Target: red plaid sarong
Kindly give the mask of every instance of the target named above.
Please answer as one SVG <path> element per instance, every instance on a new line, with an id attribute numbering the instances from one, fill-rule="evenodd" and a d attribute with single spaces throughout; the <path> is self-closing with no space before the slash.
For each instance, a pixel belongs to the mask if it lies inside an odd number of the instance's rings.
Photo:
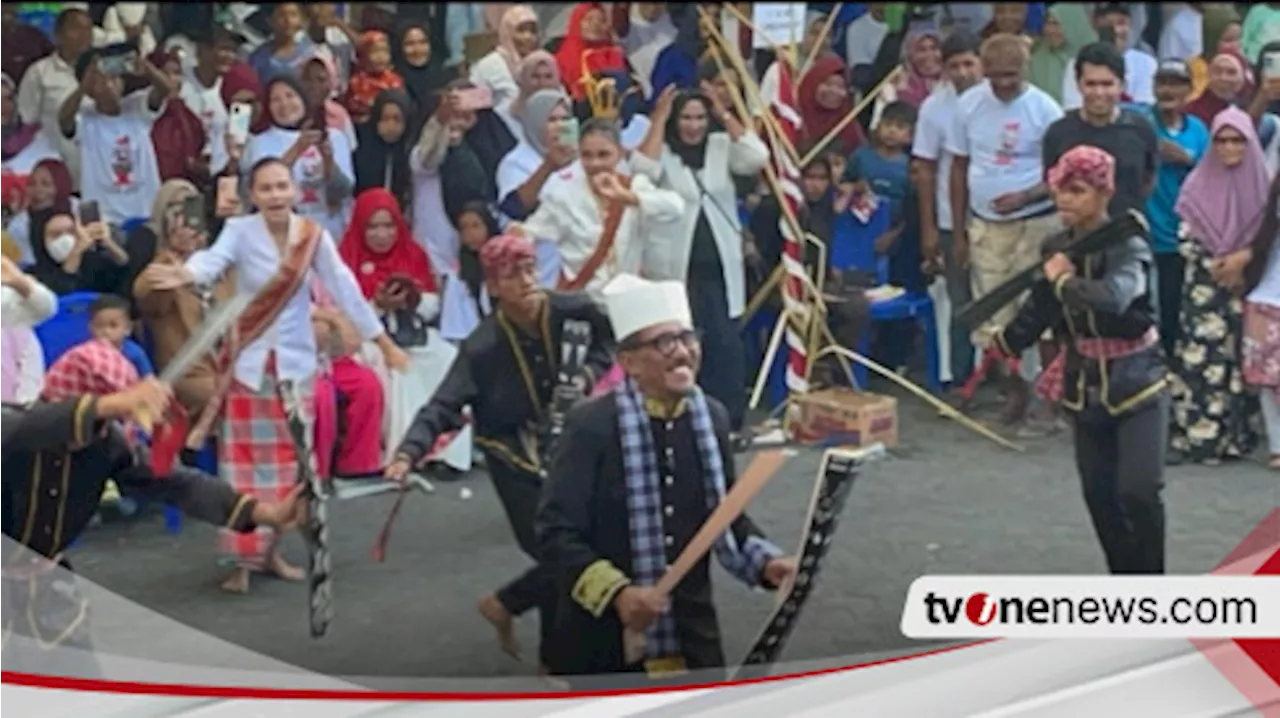
<path id="1" fill-rule="evenodd" d="M 1252 386 L 1272 389 L 1280 399 L 1280 307 L 1253 302 L 1246 302 L 1244 307 L 1242 341 L 1242 370 L 1245 381 Z"/>
<path id="2" fill-rule="evenodd" d="M 1102 361 L 1120 358 L 1148 349 L 1159 341 L 1158 330 L 1153 326 L 1140 338 L 1132 340 L 1101 338 L 1077 338 L 1075 342 L 1076 350 L 1082 355 L 1091 359 Z M 1064 395 L 1065 365 L 1067 352 L 1059 352 L 1052 363 L 1043 370 L 1035 385 L 1036 394 L 1044 400 L 1051 402 L 1060 402 Z"/>
<path id="3" fill-rule="evenodd" d="M 219 444 L 219 472 L 235 491 L 262 501 L 275 502 L 283 500 L 299 480 L 297 457 L 294 444 L 277 386 L 275 358 L 274 353 L 269 357 L 262 387 L 256 391 L 237 381 L 233 382 L 225 401 L 222 438 Z M 220 549 L 225 559 L 250 568 L 261 568 L 275 545 L 277 537 L 273 529 L 260 527 L 249 533 L 238 533 L 225 528 L 220 530 Z M 305 403 L 309 424 L 314 421 L 314 396 L 308 387 Z"/>

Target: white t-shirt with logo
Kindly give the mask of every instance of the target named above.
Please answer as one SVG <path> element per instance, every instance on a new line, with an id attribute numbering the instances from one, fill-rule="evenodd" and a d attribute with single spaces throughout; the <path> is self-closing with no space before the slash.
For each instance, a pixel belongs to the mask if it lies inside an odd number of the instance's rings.
<path id="1" fill-rule="evenodd" d="M 295 191 L 295 211 L 300 215 L 316 221 L 340 241 L 346 230 L 346 216 L 350 203 L 349 195 L 338 207 L 330 207 L 327 202 L 326 181 L 324 174 L 324 159 L 318 147 L 309 147 L 300 154 L 292 168 L 292 175 Z M 247 174 L 260 160 L 270 157 L 282 157 L 296 142 L 301 131 L 273 127 L 250 138 L 245 149 L 241 168 Z M 344 133 L 330 127 L 327 132 L 334 159 L 335 172 L 341 174 L 349 188 L 354 188 L 354 174 L 351 148 Z"/>
<path id="2" fill-rule="evenodd" d="M 210 171 L 216 175 L 224 168 L 227 162 L 226 136 L 229 114 L 221 96 L 222 78 L 218 77 L 212 87 L 206 87 L 197 79 L 193 71 L 184 73 L 179 96 L 186 105 L 200 120 L 205 130 L 206 142 L 203 152 L 210 154 Z"/>
<path id="3" fill-rule="evenodd" d="M 969 157 L 968 184 L 970 210 L 977 217 L 991 221 L 1010 221 L 1044 213 L 1052 207 L 1051 201 L 1038 202 L 1006 215 L 998 214 L 991 205 L 998 196 L 1011 192 L 1031 189 L 1040 183 L 1044 176 L 1042 153 L 1043 138 L 1049 126 L 1063 115 L 1063 111 L 1051 96 L 1030 84 L 1015 101 L 1006 104 L 995 96 L 986 81 L 963 93 L 957 103 L 954 121 L 947 135 L 946 150 L 956 156 Z"/>
<path id="4" fill-rule="evenodd" d="M 80 150 L 81 174 L 81 198 L 99 201 L 103 220 L 118 225 L 129 218 L 150 217 L 153 199 L 159 191 L 161 184 L 155 149 L 151 137 L 152 124 L 163 109 L 152 111 L 148 106 L 149 90 L 141 90 L 122 98 L 120 114 L 115 116 L 100 114 L 92 101 L 86 98 L 77 117 L 76 140 Z"/>

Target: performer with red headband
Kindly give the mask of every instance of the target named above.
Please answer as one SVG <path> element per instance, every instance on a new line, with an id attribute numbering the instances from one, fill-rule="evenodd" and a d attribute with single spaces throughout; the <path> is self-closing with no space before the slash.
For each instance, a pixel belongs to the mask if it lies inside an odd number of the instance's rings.
<path id="1" fill-rule="evenodd" d="M 533 523 L 543 486 L 543 458 L 546 454 L 546 428 L 555 394 L 565 388 L 556 385 L 568 321 L 583 323 L 590 328 L 583 376 L 574 391 L 586 392 L 589 384 L 612 366 L 613 337 L 607 316 L 587 295 L 549 292 L 540 287 L 532 240 L 511 234 L 494 237 L 484 244 L 480 258 L 489 294 L 496 302 L 496 311 L 485 318 L 461 345 L 456 359 L 430 402 L 419 410 L 386 473 L 388 477 L 401 481 L 427 456 L 440 434 L 464 428 L 464 408 L 471 408 L 476 445 L 484 452 L 487 466 L 522 551 L 538 562 Z M 537 564 L 479 604 L 480 613 L 497 629 L 503 650 L 515 656 L 520 652 L 512 631 L 513 618 L 535 607 L 539 610 L 542 630 L 541 663 L 545 673 L 548 631 L 555 615 L 556 593 L 553 578 Z"/>
<path id="2" fill-rule="evenodd" d="M 113 479 L 125 488 L 175 505 L 193 517 L 243 534 L 264 526 L 283 530 L 303 518 L 302 484 L 277 503 L 261 501 L 197 470 L 176 464 L 163 478 L 154 473 L 146 447 L 132 442 L 123 426 L 141 412 L 161 417 L 172 399 L 171 389 L 152 377 L 121 391 L 112 379 L 132 373 L 134 369 L 120 352 L 88 352 L 57 364 L 41 401 L 25 406 L 3 404 L 4 536 L 3 559 L 4 669 L 32 673 L 59 673 L 91 678 L 100 672 L 93 654 L 87 600 L 64 572 L 71 569 L 63 552 L 77 541 L 96 511 L 106 480 Z"/>
<path id="3" fill-rule="evenodd" d="M 1050 327 L 1065 344 L 1056 361 L 1044 370 L 1036 389 L 1045 400 L 1058 401 L 1074 416 L 1076 461 L 1088 507 L 1111 573 L 1164 573 L 1165 516 L 1161 495 L 1169 412 L 1168 374 L 1159 342 L 1157 316 L 1148 279 L 1153 257 L 1145 238 L 1136 236 L 1108 251 L 1081 259 L 1078 266 L 1059 250 L 1110 222 L 1107 207 L 1115 191 L 1115 159 L 1100 148 L 1084 145 L 1069 150 L 1048 173 L 1049 185 L 1066 231 L 1045 241 L 1044 277 L 1016 316 L 996 337 L 989 351 L 1016 358 Z"/>

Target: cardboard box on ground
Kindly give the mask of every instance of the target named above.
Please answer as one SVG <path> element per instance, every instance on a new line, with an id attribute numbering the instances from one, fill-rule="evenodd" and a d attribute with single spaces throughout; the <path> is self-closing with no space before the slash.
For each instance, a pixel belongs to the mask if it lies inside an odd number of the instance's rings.
<path id="1" fill-rule="evenodd" d="M 793 428 L 796 439 L 805 443 L 847 447 L 862 447 L 878 443 L 894 448 L 898 442 L 897 400 L 892 397 L 866 392 L 860 392 L 844 387 L 830 387 L 811 392 L 798 397 L 793 405 L 794 417 Z"/>

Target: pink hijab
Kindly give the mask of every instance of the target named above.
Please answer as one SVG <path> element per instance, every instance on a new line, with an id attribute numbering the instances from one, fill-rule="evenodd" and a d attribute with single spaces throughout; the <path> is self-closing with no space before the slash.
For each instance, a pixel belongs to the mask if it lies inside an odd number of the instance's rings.
<path id="1" fill-rule="evenodd" d="M 1225 127 L 1237 130 L 1246 139 L 1246 150 L 1242 162 L 1234 167 L 1225 167 L 1211 148 L 1188 176 L 1180 191 L 1174 212 L 1187 223 L 1191 235 L 1215 257 L 1227 255 L 1250 244 L 1261 226 L 1268 201 L 1269 183 L 1265 156 L 1251 118 L 1244 110 L 1230 106 L 1214 117 L 1210 134 L 1214 139 Z"/>
<path id="2" fill-rule="evenodd" d="M 498 33 L 496 51 L 505 61 L 513 75 L 518 71 L 521 58 L 515 44 L 514 36 L 518 27 L 527 22 L 538 23 L 538 17 L 534 10 L 526 5 L 518 5 L 508 9 L 503 13 L 498 29 Z"/>
<path id="3" fill-rule="evenodd" d="M 919 45 L 929 38 L 940 45 L 942 36 L 938 30 L 930 28 L 911 32 L 904 41 L 902 63 L 904 68 L 905 80 L 898 87 L 898 98 L 918 108 L 930 94 L 941 79 L 941 72 L 932 76 L 926 76 L 919 71 L 913 58 L 917 51 Z"/>

